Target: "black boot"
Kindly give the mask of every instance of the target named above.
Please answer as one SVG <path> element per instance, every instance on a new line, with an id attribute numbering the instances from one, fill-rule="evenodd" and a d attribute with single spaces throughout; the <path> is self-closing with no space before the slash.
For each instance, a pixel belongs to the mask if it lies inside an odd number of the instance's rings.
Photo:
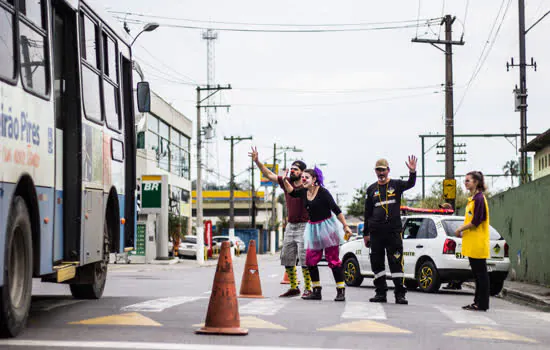
<path id="1" fill-rule="evenodd" d="M 395 303 L 397 304 L 408 305 L 408 302 L 404 295 L 396 295 L 395 298 Z"/>
<path id="2" fill-rule="evenodd" d="M 313 287 L 313 292 L 310 294 L 306 296 L 303 296 L 302 299 L 307 300 L 322 300 L 322 296 L 321 293 L 322 287 Z"/>
<path id="3" fill-rule="evenodd" d="M 370 302 L 381 303 L 385 303 L 387 302 L 387 298 L 385 294 L 376 294 L 374 297 L 369 299 Z"/>
<path id="4" fill-rule="evenodd" d="M 345 301 L 345 288 L 337 288 L 337 295 L 334 300 L 335 301 Z"/>

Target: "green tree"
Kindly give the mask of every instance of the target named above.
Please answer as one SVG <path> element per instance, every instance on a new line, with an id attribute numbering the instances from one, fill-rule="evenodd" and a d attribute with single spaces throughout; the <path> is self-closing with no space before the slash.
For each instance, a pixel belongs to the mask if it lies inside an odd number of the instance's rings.
<path id="1" fill-rule="evenodd" d="M 511 180 L 511 187 L 515 186 L 514 185 L 514 177 L 518 176 L 519 174 L 519 165 L 517 161 L 515 160 L 511 160 L 506 162 L 502 169 L 504 171 L 504 175 L 506 176 L 510 176 Z"/>
<path id="2" fill-rule="evenodd" d="M 431 209 L 435 209 L 439 208 L 439 205 L 445 203 L 445 200 L 443 194 L 443 182 L 441 181 L 433 184 L 428 195 L 424 198 L 426 199 L 420 201 L 417 206 L 421 208 Z M 458 213 L 460 209 L 465 208 L 467 203 L 469 194 L 465 192 L 461 186 L 457 186 L 456 191 L 455 208 Z"/>
<path id="3" fill-rule="evenodd" d="M 366 200 L 368 184 L 364 184 L 361 188 L 355 189 L 355 194 L 354 194 L 352 202 L 347 206 L 347 210 L 346 214 L 352 216 L 360 218 L 362 220 L 364 220 L 365 200 Z"/>

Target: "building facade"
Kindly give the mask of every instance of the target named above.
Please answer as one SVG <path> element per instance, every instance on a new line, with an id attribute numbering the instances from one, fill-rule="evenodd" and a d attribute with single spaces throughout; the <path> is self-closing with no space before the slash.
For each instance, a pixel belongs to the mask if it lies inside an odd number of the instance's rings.
<path id="1" fill-rule="evenodd" d="M 535 152 L 533 165 L 534 171 L 533 176 L 533 180 L 539 179 L 539 178 L 550 175 L 550 128 L 547 131 L 541 134 L 532 140 L 526 145 L 524 150 L 528 152 Z"/>
<path id="2" fill-rule="evenodd" d="M 192 121 L 165 101 L 155 93 L 151 91 L 151 113 L 138 114 L 137 129 L 137 174 L 138 182 L 142 175 L 167 175 L 169 187 L 170 207 L 170 213 L 182 218 L 185 225 L 182 229 L 184 234 L 190 234 L 192 213 L 191 204 L 191 147 Z"/>

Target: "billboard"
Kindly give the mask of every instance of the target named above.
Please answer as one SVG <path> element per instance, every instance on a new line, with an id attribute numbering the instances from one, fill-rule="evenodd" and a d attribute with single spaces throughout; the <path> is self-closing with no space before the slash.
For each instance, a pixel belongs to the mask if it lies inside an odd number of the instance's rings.
<path id="1" fill-rule="evenodd" d="M 263 173 L 260 173 L 260 176 L 261 186 L 267 186 L 265 187 L 276 185 L 263 175 Z M 273 164 L 264 164 L 265 166 L 275 174 L 278 175 L 279 173 L 279 167 L 277 163 L 274 167 Z"/>

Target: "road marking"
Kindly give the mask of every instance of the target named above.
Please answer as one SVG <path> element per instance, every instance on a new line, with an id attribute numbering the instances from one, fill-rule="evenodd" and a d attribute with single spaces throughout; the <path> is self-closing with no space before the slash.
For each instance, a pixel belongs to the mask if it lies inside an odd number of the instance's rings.
<path id="1" fill-rule="evenodd" d="M 274 278 L 280 276 L 277 274 L 272 274 L 267 277 L 271 278 Z"/>
<path id="2" fill-rule="evenodd" d="M 31 307 L 32 311 L 50 311 L 56 308 L 75 304 L 83 302 L 85 300 L 81 300 L 69 299 L 67 300 L 40 300 L 32 302 Z"/>
<path id="3" fill-rule="evenodd" d="M 120 314 L 94 318 L 78 321 L 68 323 L 70 324 L 93 325 L 111 325 L 134 326 L 161 326 L 163 325 L 153 320 L 138 313 L 133 312 L 133 313 Z"/>
<path id="4" fill-rule="evenodd" d="M 386 315 L 383 306 L 380 304 L 375 303 L 359 302 L 346 302 L 345 310 L 341 317 L 347 319 L 367 319 L 386 320 Z"/>
<path id="5" fill-rule="evenodd" d="M 333 326 L 325 327 L 316 330 L 319 331 L 324 331 L 347 332 L 377 333 L 409 334 L 413 333 L 410 331 L 382 323 L 369 320 L 361 320 L 347 323 L 343 323 Z"/>
<path id="6" fill-rule="evenodd" d="M 287 301 L 279 299 L 277 300 L 264 299 L 262 300 L 256 300 L 249 303 L 239 308 L 240 314 L 249 315 L 259 315 L 270 316 L 274 315 L 287 304 Z"/>
<path id="7" fill-rule="evenodd" d="M 449 318 L 454 322 L 458 324 L 474 324 L 493 325 L 497 325 L 497 323 L 489 318 L 482 315 L 481 312 L 462 310 L 455 308 L 449 309 L 451 308 L 440 306 L 435 306 L 438 310 Z"/>
<path id="8" fill-rule="evenodd" d="M 210 350 L 214 347 L 209 344 L 189 344 L 167 343 L 128 342 L 119 342 L 97 341 L 92 342 L 86 341 L 59 341 L 37 340 L 0 339 L 0 346 L 10 346 L 43 347 L 54 347 L 66 349 L 69 348 L 91 348 L 114 349 L 165 350 Z M 231 345 L 215 345 L 216 350 L 352 350 L 342 348 L 338 349 L 320 348 L 314 348 L 310 347 L 306 348 L 286 347 L 253 346 Z"/>
<path id="9" fill-rule="evenodd" d="M 267 329 L 286 330 L 287 328 L 277 324 L 267 321 L 258 318 L 253 316 L 244 316 L 240 318 L 240 327 L 250 329 Z M 196 324 L 192 327 L 203 327 L 206 325 L 204 324 Z"/>
<path id="10" fill-rule="evenodd" d="M 192 302 L 200 299 L 204 299 L 206 297 L 168 297 L 170 298 L 165 298 L 150 300 L 144 302 L 126 306 L 121 309 L 123 311 L 128 311 L 151 312 L 161 312 L 168 308 L 169 308 L 186 303 Z"/>
<path id="11" fill-rule="evenodd" d="M 487 339 L 496 340 L 514 341 L 534 343 L 538 343 L 537 341 L 532 339 L 528 338 L 509 332 L 503 330 L 499 330 L 488 327 L 477 327 L 475 328 L 458 330 L 454 331 L 444 334 L 445 336 L 449 336 L 463 338 Z"/>
<path id="12" fill-rule="evenodd" d="M 529 316 L 542 320 L 546 322 L 550 322 L 550 313 L 540 312 L 525 312 L 523 313 Z"/>

